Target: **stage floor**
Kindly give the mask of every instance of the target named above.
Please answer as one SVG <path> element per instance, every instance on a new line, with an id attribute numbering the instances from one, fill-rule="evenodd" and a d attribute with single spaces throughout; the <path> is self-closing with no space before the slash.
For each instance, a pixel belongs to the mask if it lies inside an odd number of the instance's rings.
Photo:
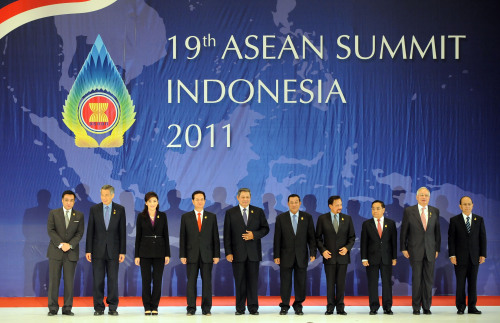
<path id="1" fill-rule="evenodd" d="M 431 308 L 433 314 L 416 316 L 412 314 L 411 306 L 393 306 L 394 316 L 383 315 L 380 309 L 378 315 L 368 316 L 368 306 L 346 306 L 347 316 L 334 315 L 330 316 L 324 316 L 325 306 L 312 306 L 304 307 L 305 316 L 295 316 L 291 310 L 287 316 L 279 316 L 279 306 L 261 306 L 259 310 L 260 316 L 252 316 L 247 314 L 240 316 L 234 316 L 234 306 L 216 306 L 212 308 L 212 316 L 203 316 L 199 308 L 195 316 L 186 316 L 185 306 L 170 306 L 166 307 L 159 307 L 159 316 L 144 316 L 142 307 L 118 307 L 119 316 L 115 317 L 106 314 L 100 317 L 93 317 L 93 307 L 76 307 L 72 309 L 76 316 L 68 317 L 60 314 L 51 317 L 47 316 L 48 309 L 39 307 L 16 308 L 8 307 L 0 308 L 1 322 L 34 322 L 38 323 L 69 322 L 118 322 L 122 323 L 159 322 L 169 321 L 173 323 L 183 322 L 226 323 L 232 323 L 236 320 L 240 323 L 261 323 L 273 321 L 275 323 L 285 322 L 290 323 L 299 322 L 303 323 L 340 322 L 408 322 L 420 322 L 424 321 L 428 323 L 437 322 L 498 322 L 500 315 L 500 306 L 477 306 L 484 313 L 480 315 L 457 315 L 455 306 L 435 306 Z"/>

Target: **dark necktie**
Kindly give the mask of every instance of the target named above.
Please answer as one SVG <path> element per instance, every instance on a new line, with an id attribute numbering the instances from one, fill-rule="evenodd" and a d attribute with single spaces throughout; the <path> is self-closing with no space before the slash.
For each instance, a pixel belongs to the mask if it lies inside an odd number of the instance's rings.
<path id="1" fill-rule="evenodd" d="M 68 212 L 66 209 L 65 214 L 65 222 L 66 228 L 68 227 L 70 220 L 69 210 Z"/>
<path id="2" fill-rule="evenodd" d="M 467 232 L 470 233 L 471 229 L 470 220 L 470 216 L 467 216 L 466 218 L 466 222 Z"/>

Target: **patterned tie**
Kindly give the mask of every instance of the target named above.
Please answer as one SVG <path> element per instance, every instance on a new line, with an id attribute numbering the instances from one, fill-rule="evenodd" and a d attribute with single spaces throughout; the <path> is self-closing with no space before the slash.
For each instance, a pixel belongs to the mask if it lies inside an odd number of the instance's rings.
<path id="1" fill-rule="evenodd" d="M 378 222 L 377 227 L 378 232 L 380 239 L 382 236 L 382 231 L 383 233 L 380 221 L 380 219 L 377 219 Z"/>
<path id="2" fill-rule="evenodd" d="M 109 211 L 109 206 L 106 206 L 105 209 L 105 223 L 106 229 L 108 228 L 110 220 Z"/>
<path id="3" fill-rule="evenodd" d="M 337 214 L 334 214 L 334 219 L 333 224 L 335 232 L 338 233 L 338 227 Z"/>
<path id="4" fill-rule="evenodd" d="M 197 213 L 198 217 L 197 218 L 198 227 L 200 232 L 201 232 L 202 223 L 201 218 L 201 213 Z"/>
<path id="5" fill-rule="evenodd" d="M 68 212 L 66 209 L 65 214 L 65 222 L 66 228 L 68 227 L 70 220 L 69 210 Z"/>
<path id="6" fill-rule="evenodd" d="M 421 219 L 423 225 L 424 231 L 426 231 L 427 225 L 426 219 L 425 216 L 425 208 L 422 208 Z"/>
<path id="7" fill-rule="evenodd" d="M 470 233 L 471 229 L 470 221 L 470 217 L 468 215 L 466 218 L 466 222 L 467 232 Z"/>
<path id="8" fill-rule="evenodd" d="M 245 225 L 247 225 L 248 218 L 247 215 L 245 207 L 243 210 L 243 217 Z"/>
<path id="9" fill-rule="evenodd" d="M 293 228 L 295 235 L 297 231 L 297 214 L 293 214 Z"/>

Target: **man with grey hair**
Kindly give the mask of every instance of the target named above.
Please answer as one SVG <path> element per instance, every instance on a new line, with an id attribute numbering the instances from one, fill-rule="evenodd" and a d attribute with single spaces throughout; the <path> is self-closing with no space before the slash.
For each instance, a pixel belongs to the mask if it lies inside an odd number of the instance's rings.
<path id="1" fill-rule="evenodd" d="M 258 298 L 257 294 L 258 290 L 259 262 L 262 261 L 262 254 L 261 239 L 269 233 L 269 226 L 264 211 L 260 208 L 250 205 L 251 193 L 248 188 L 240 188 L 237 194 L 238 205 L 226 211 L 224 223 L 224 244 L 227 261 L 232 264 L 236 290 L 236 310 L 235 315 L 241 315 L 245 313 L 245 304 L 246 302 L 250 315 L 258 315 Z"/>
<path id="2" fill-rule="evenodd" d="M 422 187 L 417 190 L 416 199 L 419 204 L 405 208 L 401 227 L 400 238 L 400 247 L 404 257 L 409 259 L 412 270 L 412 306 L 414 315 L 420 315 L 420 307 L 423 307 L 423 314 L 432 314 L 430 310 L 432 299 L 432 290 L 434 279 L 434 270 L 435 260 L 438 256 L 440 249 L 441 239 L 439 217 L 439 209 L 428 205 L 430 198 L 430 192 L 426 187 Z"/>
<path id="3" fill-rule="evenodd" d="M 118 204 L 112 202 L 114 195 L 114 188 L 110 185 L 104 185 L 101 189 L 101 198 L 102 202 L 91 207 L 89 216 L 86 240 L 86 259 L 92 263 L 93 275 L 93 291 L 94 315 L 99 316 L 104 314 L 105 305 L 103 301 L 104 295 L 105 276 L 107 273 L 107 282 L 108 290 L 106 302 L 109 307 L 108 315 L 118 316 L 117 308 L 118 304 L 118 274 L 119 264 L 125 260 L 126 248 L 126 221 L 125 208 Z"/>

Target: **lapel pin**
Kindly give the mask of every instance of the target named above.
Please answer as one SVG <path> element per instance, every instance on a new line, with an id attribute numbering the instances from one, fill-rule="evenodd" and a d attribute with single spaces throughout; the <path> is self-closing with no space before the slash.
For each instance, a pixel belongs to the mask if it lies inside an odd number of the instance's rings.
<path id="1" fill-rule="evenodd" d="M 157 217 L 159 220 L 159 215 Z"/>
<path id="2" fill-rule="evenodd" d="M 206 219 L 207 219 L 207 216 L 203 217 Z"/>
<path id="3" fill-rule="evenodd" d="M 387 228 L 387 225 L 384 226 Z"/>
<path id="4" fill-rule="evenodd" d="M 475 222 L 477 219 L 478 218 L 474 218 Z"/>
<path id="5" fill-rule="evenodd" d="M 343 221 L 344 221 L 344 218 L 340 219 Z"/>
<path id="6" fill-rule="evenodd" d="M 117 209 L 113 210 L 113 214 L 116 214 L 116 210 Z"/>
<path id="7" fill-rule="evenodd" d="M 71 214 L 74 216 L 75 216 L 75 213 Z"/>
<path id="8" fill-rule="evenodd" d="M 254 213 L 254 211 L 252 210 L 249 212 Z"/>
<path id="9" fill-rule="evenodd" d="M 303 220 L 303 217 L 301 217 L 301 220 Z"/>

